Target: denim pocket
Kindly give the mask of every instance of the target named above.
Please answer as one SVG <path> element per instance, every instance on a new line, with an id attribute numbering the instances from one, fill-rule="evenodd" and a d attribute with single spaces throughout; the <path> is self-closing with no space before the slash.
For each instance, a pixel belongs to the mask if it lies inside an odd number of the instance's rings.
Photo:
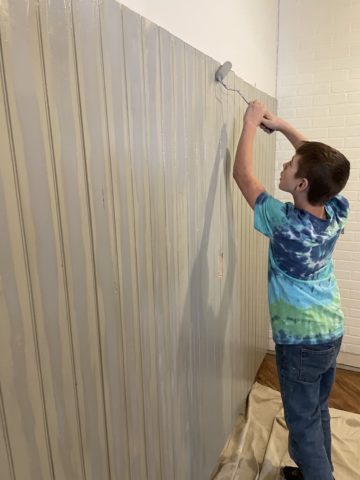
<path id="1" fill-rule="evenodd" d="M 333 366 L 336 360 L 336 350 L 334 346 L 330 346 L 322 347 L 317 345 L 312 347 L 303 347 L 301 350 L 301 360 L 299 376 L 299 380 L 312 383 L 318 381 L 321 375 L 325 373 L 330 368 Z"/>

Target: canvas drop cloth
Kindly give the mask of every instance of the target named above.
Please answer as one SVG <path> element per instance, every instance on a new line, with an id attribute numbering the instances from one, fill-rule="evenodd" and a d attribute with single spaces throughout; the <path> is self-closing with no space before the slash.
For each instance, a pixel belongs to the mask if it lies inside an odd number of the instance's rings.
<path id="1" fill-rule="evenodd" d="M 279 468 L 284 465 L 295 465 L 290 459 L 287 449 L 288 433 L 284 418 L 284 413 L 280 393 L 270 388 L 255 383 L 249 395 L 246 414 L 240 417 L 222 453 L 217 467 L 212 477 L 213 480 L 275 480 L 279 478 Z M 336 409 L 330 409 L 332 430 L 334 474 L 336 480 L 360 480 L 360 415 Z"/>

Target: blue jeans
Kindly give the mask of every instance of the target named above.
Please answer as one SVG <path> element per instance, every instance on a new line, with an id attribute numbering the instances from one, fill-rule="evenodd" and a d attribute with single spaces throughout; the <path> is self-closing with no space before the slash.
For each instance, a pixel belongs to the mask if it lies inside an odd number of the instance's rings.
<path id="1" fill-rule="evenodd" d="M 290 456 L 301 470 L 305 480 L 333 480 L 333 467 L 331 457 L 331 436 L 330 417 L 328 405 L 328 398 L 335 379 L 336 365 L 336 359 L 340 349 L 342 337 L 330 343 L 315 345 L 276 345 L 276 360 L 286 423 L 289 431 L 289 437 L 288 448 Z"/>

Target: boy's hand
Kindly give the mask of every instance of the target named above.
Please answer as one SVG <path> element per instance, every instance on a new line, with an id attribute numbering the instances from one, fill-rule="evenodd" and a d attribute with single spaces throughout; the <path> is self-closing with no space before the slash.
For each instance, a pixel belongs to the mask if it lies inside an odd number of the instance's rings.
<path id="1" fill-rule="evenodd" d="M 265 114 L 267 113 L 266 107 L 260 102 L 256 100 L 251 102 L 250 102 L 245 113 L 244 118 L 244 123 L 250 124 L 256 126 L 256 127 L 263 123 Z"/>
<path id="2" fill-rule="evenodd" d="M 264 128 L 261 126 L 263 125 L 273 131 L 279 131 L 285 135 L 287 139 L 291 142 L 295 149 L 296 149 L 306 140 L 305 136 L 298 131 L 283 119 L 279 117 L 268 111 L 266 111 L 262 120 L 262 125 L 260 125 L 260 128 Z"/>
<path id="3" fill-rule="evenodd" d="M 283 120 L 272 113 L 268 111 L 266 111 L 262 120 L 262 123 L 267 127 L 273 130 L 279 130 L 283 124 Z"/>

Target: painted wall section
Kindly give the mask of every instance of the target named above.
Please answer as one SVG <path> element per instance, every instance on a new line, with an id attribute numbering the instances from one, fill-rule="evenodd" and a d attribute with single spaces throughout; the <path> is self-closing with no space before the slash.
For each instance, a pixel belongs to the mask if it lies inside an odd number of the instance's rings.
<path id="1" fill-rule="evenodd" d="M 114 1 L 31 2 L 2 0 L 0 22 L 0 226 L 0 479 L 5 480 L 187 480 L 208 478 L 237 416 L 244 408 L 245 400 L 267 346 L 267 310 L 266 299 L 267 241 L 252 230 L 253 213 L 243 200 L 232 177 L 232 167 L 246 103 L 213 81 L 219 63 Z M 255 148 L 255 172 L 269 191 L 274 182 L 275 138 L 259 130 Z M 226 81 L 249 97 L 256 96 L 276 110 L 275 100 L 250 86 L 230 72 Z"/>
<path id="2" fill-rule="evenodd" d="M 137 12 L 166 29 L 186 42 L 222 63 L 229 59 L 232 63 L 234 72 L 239 76 L 259 89 L 275 97 L 276 84 L 279 0 L 199 0 L 195 1 L 187 0 L 131 0 L 124 0 L 125 4 Z"/>
<path id="3" fill-rule="evenodd" d="M 349 223 L 339 241 L 334 255 L 336 272 L 341 292 L 343 309 L 345 316 L 345 335 L 339 360 L 340 363 L 360 367 L 360 328 L 359 324 L 360 306 L 360 151 L 360 2 L 356 0 L 281 0 L 280 5 L 278 83 L 277 87 L 279 106 L 279 114 L 291 122 L 311 140 L 318 140 L 329 144 L 342 151 L 351 162 L 351 175 L 344 192 L 350 202 L 351 211 Z M 289 201 L 289 197 L 277 189 L 282 164 L 293 156 L 293 149 L 286 139 L 278 135 L 277 148 L 276 193 L 280 198 Z"/>

